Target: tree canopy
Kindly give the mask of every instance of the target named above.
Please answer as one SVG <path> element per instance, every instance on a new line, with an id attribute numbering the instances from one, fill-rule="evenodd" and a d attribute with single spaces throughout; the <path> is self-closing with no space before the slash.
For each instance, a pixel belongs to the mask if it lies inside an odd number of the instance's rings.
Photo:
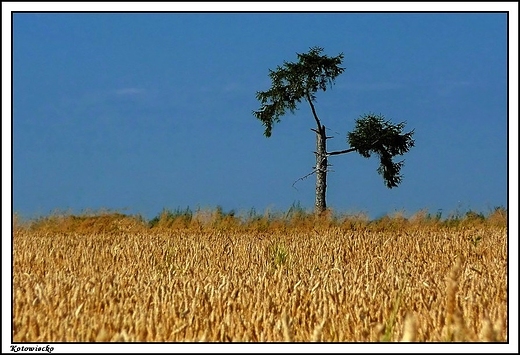
<path id="1" fill-rule="evenodd" d="M 342 62 L 343 57 L 342 53 L 335 57 L 329 57 L 325 55 L 321 55 L 323 48 L 319 47 L 312 47 L 308 53 L 297 54 L 299 61 L 295 63 L 284 61 L 283 66 L 278 66 L 276 70 L 269 70 L 269 76 L 272 82 L 272 86 L 269 90 L 261 92 L 257 92 L 256 97 L 260 102 L 261 106 L 259 110 L 253 112 L 254 116 L 260 120 L 265 127 L 264 135 L 267 137 L 271 136 L 273 124 L 279 122 L 281 116 L 285 115 L 287 111 L 294 113 L 302 99 L 307 100 L 311 105 L 316 99 L 315 93 L 319 90 L 326 91 L 327 85 L 331 86 L 334 82 L 336 77 L 343 73 L 344 69 L 339 66 Z M 317 117 L 313 108 L 313 114 Z"/>
<path id="2" fill-rule="evenodd" d="M 410 150 L 415 144 L 413 138 L 414 130 L 406 133 L 402 133 L 405 126 L 405 121 L 398 124 L 393 124 L 382 116 L 371 114 L 367 114 L 357 119 L 355 129 L 347 134 L 347 140 L 350 146 L 361 155 L 366 158 L 370 158 L 371 154 L 377 154 L 380 159 L 380 165 L 377 170 L 380 175 L 382 175 L 386 185 L 389 188 L 397 187 L 401 182 L 402 178 L 400 171 L 405 161 L 394 162 L 393 157 L 397 155 L 402 155 Z"/>

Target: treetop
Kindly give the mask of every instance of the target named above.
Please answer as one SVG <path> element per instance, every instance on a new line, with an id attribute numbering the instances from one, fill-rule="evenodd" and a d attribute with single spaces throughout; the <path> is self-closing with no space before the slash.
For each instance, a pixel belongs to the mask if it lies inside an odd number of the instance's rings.
<path id="1" fill-rule="evenodd" d="M 323 48 L 319 47 L 311 47 L 308 53 L 297 53 L 298 62 L 290 62 L 284 61 L 283 65 L 276 68 L 276 70 L 269 70 L 269 76 L 272 82 L 270 90 L 257 92 L 256 97 L 260 102 L 261 106 L 259 110 L 253 111 L 253 115 L 262 122 L 265 127 L 264 136 L 271 137 L 272 127 L 275 122 L 280 122 L 280 117 L 284 115 L 288 109 L 292 114 L 297 109 L 297 105 L 303 99 L 307 100 L 311 104 L 316 99 L 315 94 L 318 90 L 326 91 L 327 85 L 332 86 L 336 77 L 343 73 L 344 68 L 340 67 L 343 59 L 343 52 L 335 57 L 330 57 L 326 55 L 322 55 Z"/>

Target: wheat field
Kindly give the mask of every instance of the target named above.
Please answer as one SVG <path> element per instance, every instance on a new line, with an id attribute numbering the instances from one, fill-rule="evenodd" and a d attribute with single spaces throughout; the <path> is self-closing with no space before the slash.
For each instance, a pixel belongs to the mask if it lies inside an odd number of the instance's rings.
<path id="1" fill-rule="evenodd" d="M 12 341 L 17 342 L 377 342 L 453 342 L 508 342 L 507 264 L 508 256 L 506 220 L 461 221 L 455 225 L 436 223 L 423 219 L 390 218 L 377 224 L 356 220 L 338 222 L 314 221 L 308 218 L 297 223 L 267 222 L 261 218 L 245 226 L 239 225 L 233 217 L 219 219 L 217 224 L 195 218 L 150 226 L 139 219 L 115 215 L 86 218 L 58 218 L 30 225 L 13 224 L 13 317 Z"/>

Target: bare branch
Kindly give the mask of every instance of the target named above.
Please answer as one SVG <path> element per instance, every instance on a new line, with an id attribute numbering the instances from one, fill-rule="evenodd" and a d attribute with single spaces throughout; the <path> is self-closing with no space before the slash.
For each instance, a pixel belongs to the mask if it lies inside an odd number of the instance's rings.
<path id="1" fill-rule="evenodd" d="M 355 148 L 349 148 L 349 149 L 338 151 L 329 152 L 328 151 L 327 156 L 329 156 L 344 154 L 348 153 L 358 150 Z M 370 146 L 374 146 L 375 144 L 379 142 L 380 139 L 376 139 Z"/>
<path id="2" fill-rule="evenodd" d="M 294 186 L 298 181 L 302 180 L 302 181 L 312 175 L 316 173 L 317 171 L 315 168 L 312 172 L 302 177 L 301 177 L 293 182 L 292 187 L 296 189 L 297 191 L 298 189 Z"/>
<path id="3" fill-rule="evenodd" d="M 314 170 L 306 175 L 302 177 L 299 178 L 293 182 L 292 187 L 298 190 L 294 185 L 299 181 L 301 180 L 302 181 L 310 176 L 315 175 L 313 174 L 317 173 L 317 170 L 314 166 Z M 334 172 L 334 170 L 328 169 L 326 169 L 326 172 Z M 332 164 L 328 164 L 327 166 L 332 166 Z"/>
<path id="4" fill-rule="evenodd" d="M 309 102 L 314 118 L 317 124 L 318 129 L 321 130 L 321 123 L 317 115 L 314 105 L 313 106 L 312 100 L 309 93 L 307 91 L 306 93 L 307 101 Z"/>
<path id="5" fill-rule="evenodd" d="M 336 155 L 345 154 L 356 150 L 356 148 L 351 148 L 349 149 L 343 150 L 341 151 L 337 151 L 329 152 L 328 151 L 327 156 L 331 156 Z"/>
<path id="6" fill-rule="evenodd" d="M 338 135 L 340 135 L 340 133 L 336 131 L 332 132 Z M 326 130 L 331 131 L 333 130 L 327 127 Z"/>

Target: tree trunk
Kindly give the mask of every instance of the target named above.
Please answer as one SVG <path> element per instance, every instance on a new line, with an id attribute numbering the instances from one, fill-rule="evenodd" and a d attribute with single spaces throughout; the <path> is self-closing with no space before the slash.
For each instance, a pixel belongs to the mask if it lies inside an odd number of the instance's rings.
<path id="1" fill-rule="evenodd" d="M 316 132 L 316 153 L 315 151 L 316 159 L 316 189 L 315 212 L 318 215 L 322 213 L 326 210 L 326 188 L 327 166 L 328 166 L 326 150 L 326 142 L 325 125 L 318 125 L 318 129 Z"/>

